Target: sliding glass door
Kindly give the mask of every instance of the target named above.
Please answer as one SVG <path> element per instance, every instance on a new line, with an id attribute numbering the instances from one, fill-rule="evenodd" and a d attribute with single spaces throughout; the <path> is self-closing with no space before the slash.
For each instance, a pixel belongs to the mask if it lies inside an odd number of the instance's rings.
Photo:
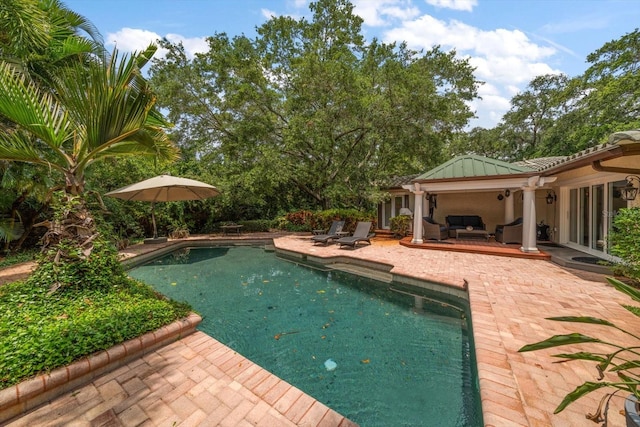
<path id="1" fill-rule="evenodd" d="M 625 186 L 626 181 L 617 181 L 604 184 L 598 184 L 570 189 L 569 194 L 569 243 L 576 245 L 587 252 L 597 253 L 607 251 L 606 237 L 618 210 L 627 206 L 627 202 L 620 198 L 620 188 Z"/>

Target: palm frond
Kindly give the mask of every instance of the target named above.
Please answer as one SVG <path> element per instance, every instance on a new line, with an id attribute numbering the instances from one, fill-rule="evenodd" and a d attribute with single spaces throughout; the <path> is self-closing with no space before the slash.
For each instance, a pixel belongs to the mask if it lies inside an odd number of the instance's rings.
<path id="1" fill-rule="evenodd" d="M 22 130 L 15 130 L 10 132 L 0 132 L 0 159 L 27 163 L 45 165 L 61 171 L 62 169 L 56 162 L 49 158 L 51 154 L 38 149 L 38 144 L 35 144 L 30 135 Z"/>
<path id="2" fill-rule="evenodd" d="M 5 62 L 0 62 L 0 113 L 17 125 L 36 136 L 46 144 L 55 150 L 59 150 L 65 141 L 70 139 L 73 128 L 65 111 L 59 103 L 55 100 L 51 94 L 41 91 L 34 82 L 30 81 L 27 76 L 19 72 L 11 65 Z"/>

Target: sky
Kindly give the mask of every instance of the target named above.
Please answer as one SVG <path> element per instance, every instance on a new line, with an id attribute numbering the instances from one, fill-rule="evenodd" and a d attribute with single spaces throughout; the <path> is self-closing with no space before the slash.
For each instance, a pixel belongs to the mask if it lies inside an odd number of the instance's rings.
<path id="1" fill-rule="evenodd" d="M 364 20 L 362 31 L 368 42 L 375 37 L 385 42 L 406 42 L 413 50 L 427 50 L 438 44 L 445 52 L 454 49 L 459 57 L 467 59 L 475 69 L 476 79 L 485 83 L 479 89 L 480 99 L 469 105 L 477 116 L 469 126 L 494 127 L 509 109 L 511 98 L 526 87 L 536 75 L 563 73 L 571 77 L 581 75 L 589 66 L 586 58 L 605 44 L 635 30 L 640 22 L 640 1 L 634 0 L 353 0 L 354 12 Z M 89 19 L 100 31 L 108 48 L 117 46 L 120 51 L 140 51 L 152 41 L 164 37 L 173 42 L 181 41 L 190 55 L 207 50 L 206 37 L 216 34 L 256 36 L 256 29 L 273 16 L 287 15 L 299 19 L 303 17 L 310 19 L 309 0 L 61 0 L 67 7 Z"/>

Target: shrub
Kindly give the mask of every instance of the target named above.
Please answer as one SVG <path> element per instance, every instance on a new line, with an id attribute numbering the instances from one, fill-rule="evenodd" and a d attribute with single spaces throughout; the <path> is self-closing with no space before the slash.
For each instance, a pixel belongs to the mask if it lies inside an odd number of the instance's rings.
<path id="1" fill-rule="evenodd" d="M 275 224 L 278 229 L 290 231 L 310 231 L 313 229 L 312 224 L 313 213 L 309 211 L 304 210 L 300 210 L 294 212 L 288 213 L 283 216 L 276 219 Z"/>
<path id="2" fill-rule="evenodd" d="M 93 289 L 101 289 L 105 290 L 122 281 L 126 277 L 125 272 L 119 260 L 117 250 L 111 242 L 98 238 L 94 243 L 93 251 L 88 256 L 82 253 L 81 249 L 72 242 L 61 241 L 57 247 L 50 249 L 49 253 L 39 254 L 38 259 L 38 266 L 27 280 L 31 285 L 45 288 L 52 292 L 59 288 L 72 287 L 85 287 Z M 55 258 L 53 253 L 58 250 L 66 251 L 67 260 L 59 263 L 47 260 Z"/>
<path id="3" fill-rule="evenodd" d="M 390 219 L 390 229 L 395 235 L 399 236 L 404 237 L 408 235 L 411 227 L 412 217 L 407 215 L 398 215 Z"/>
<path id="4" fill-rule="evenodd" d="M 635 208 L 620 209 L 614 219 L 612 229 L 608 237 L 612 254 L 621 258 L 622 262 L 615 270 L 628 277 L 636 280 L 640 280 L 640 208 L 634 207 Z"/>
<path id="5" fill-rule="evenodd" d="M 297 211 L 279 218 L 275 220 L 273 226 L 281 230 L 294 231 L 309 231 L 317 229 L 329 229 L 334 220 L 345 220 L 345 225 L 343 230 L 353 232 L 358 221 L 372 221 L 375 226 L 376 220 L 376 216 L 374 212 L 361 211 L 354 209 L 331 209 L 312 213 L 305 211 Z M 304 223 L 300 218 L 305 217 Z"/>

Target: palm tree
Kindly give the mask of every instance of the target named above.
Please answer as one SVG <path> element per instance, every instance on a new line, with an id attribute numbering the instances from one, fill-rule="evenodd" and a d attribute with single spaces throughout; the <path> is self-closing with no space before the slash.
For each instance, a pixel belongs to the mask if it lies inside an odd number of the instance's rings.
<path id="1" fill-rule="evenodd" d="M 78 62 L 60 69 L 50 88 L 44 88 L 13 64 L 0 60 L 0 114 L 14 125 L 0 128 L 0 160 L 29 163 L 44 166 L 46 170 L 58 173 L 64 190 L 61 210 L 53 221 L 48 223 L 49 230 L 45 236 L 45 249 L 52 247 L 50 260 L 58 261 L 73 252 L 83 258 L 90 254 L 97 234 L 92 215 L 85 206 L 85 171 L 93 163 L 107 158 L 125 156 L 152 156 L 165 160 L 177 159 L 178 152 L 165 133 L 168 124 L 154 106 L 157 99 L 139 70 L 151 59 L 157 48 L 151 44 L 144 52 L 121 56 L 115 49 L 111 55 L 101 55 L 88 62 Z M 73 251 L 59 249 L 63 242 L 66 249 L 69 243 L 80 250 Z"/>
<path id="2" fill-rule="evenodd" d="M 43 88 L 50 88 L 53 77 L 57 75 L 60 69 L 72 64 L 90 61 L 93 55 L 105 52 L 101 35 L 92 23 L 82 16 L 69 9 L 58 0 L 0 0 L 0 60 L 10 63 L 18 70 L 28 75 Z M 0 166 L 0 186 L 4 195 L 0 199 L 0 241 L 5 241 L 4 251 L 9 251 L 10 241 L 14 241 L 14 249 L 19 248 L 30 232 L 38 214 L 46 209 L 49 203 L 46 190 L 47 172 L 30 165 L 1 161 Z M 0 114 L 0 129 L 7 131 L 16 126 Z M 36 209 L 32 209 L 32 203 L 36 202 Z"/>
<path id="3" fill-rule="evenodd" d="M 0 59 L 12 63 L 33 77 L 45 82 L 53 76 L 58 68 L 77 61 L 84 61 L 93 54 L 104 52 L 102 37 L 97 29 L 89 20 L 69 9 L 58 0 L 0 0 Z"/>

